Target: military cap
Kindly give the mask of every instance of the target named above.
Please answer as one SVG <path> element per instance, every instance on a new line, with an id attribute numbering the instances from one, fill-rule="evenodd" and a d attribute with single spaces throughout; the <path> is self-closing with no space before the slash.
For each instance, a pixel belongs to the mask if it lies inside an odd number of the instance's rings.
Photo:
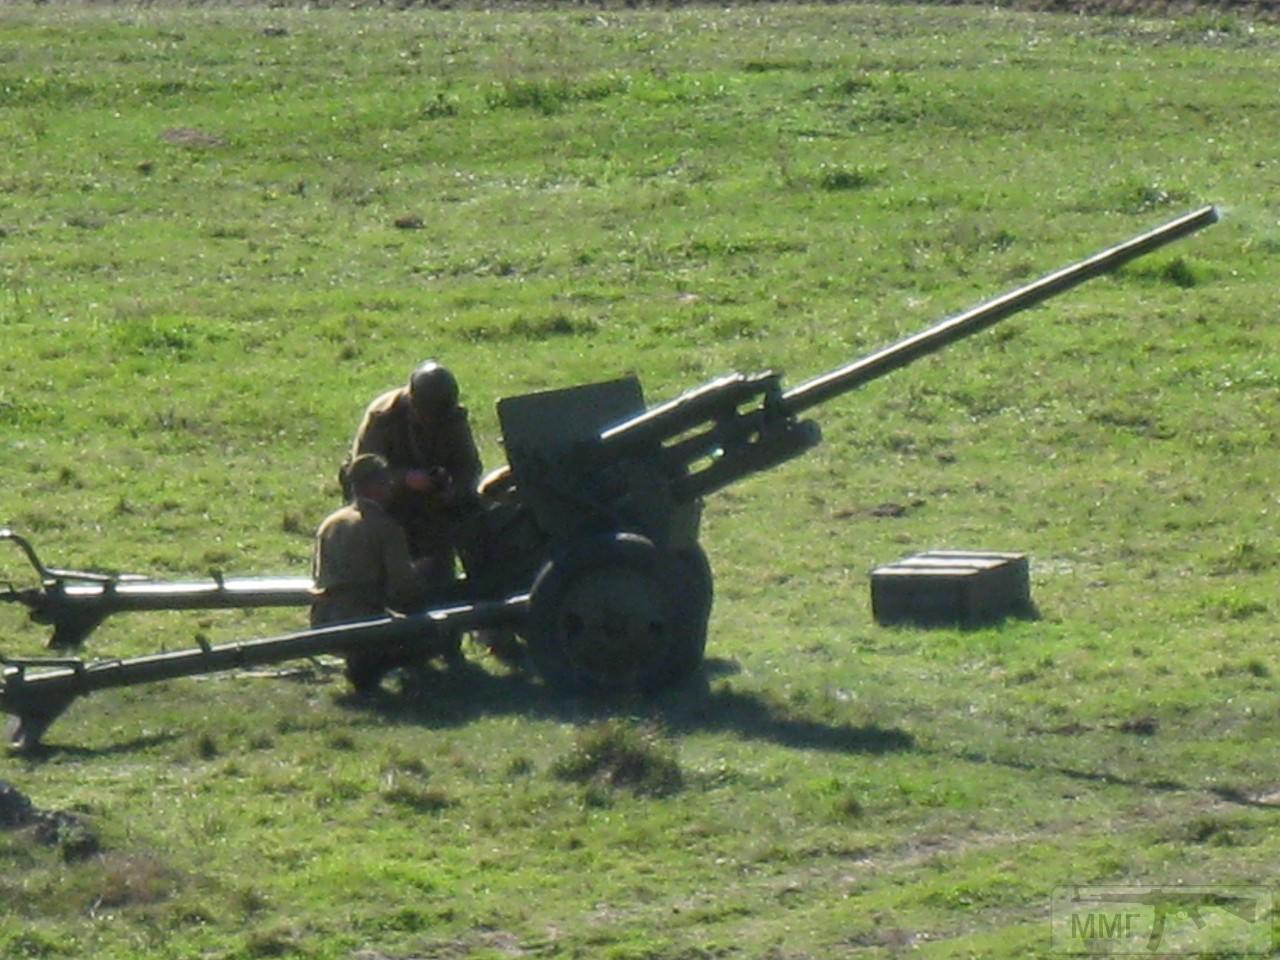
<path id="1" fill-rule="evenodd" d="M 387 462 L 381 455 L 367 453 L 355 457 L 348 465 L 346 471 L 346 477 L 352 488 L 358 490 L 374 483 L 389 483 L 391 479 Z"/>

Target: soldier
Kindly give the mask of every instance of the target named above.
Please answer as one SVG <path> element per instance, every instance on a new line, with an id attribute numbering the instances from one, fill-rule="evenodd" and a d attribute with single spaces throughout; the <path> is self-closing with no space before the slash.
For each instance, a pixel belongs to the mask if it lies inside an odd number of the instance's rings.
<path id="1" fill-rule="evenodd" d="M 404 529 L 383 509 L 392 492 L 392 475 L 384 459 L 376 455 L 359 455 L 347 466 L 346 477 L 352 491 L 352 501 L 326 518 L 316 535 L 313 565 L 314 594 L 310 615 L 312 628 L 385 616 L 390 609 L 408 611 L 424 603 L 429 593 L 432 558 L 411 559 Z M 347 676 L 359 693 L 375 691 L 385 673 L 395 667 L 411 665 L 425 658 L 410 651 L 382 646 L 376 649 L 346 652 Z"/>
<path id="2" fill-rule="evenodd" d="M 379 395 L 367 407 L 353 442 L 351 458 L 370 453 L 382 456 L 389 466 L 393 485 L 386 510 L 405 527 L 411 556 L 430 558 L 434 585 L 447 591 L 454 578 L 454 550 L 449 537 L 450 516 L 474 503 L 482 466 L 464 407 L 459 404 L 459 387 L 451 371 L 434 361 L 426 361 L 414 370 L 407 385 Z"/>

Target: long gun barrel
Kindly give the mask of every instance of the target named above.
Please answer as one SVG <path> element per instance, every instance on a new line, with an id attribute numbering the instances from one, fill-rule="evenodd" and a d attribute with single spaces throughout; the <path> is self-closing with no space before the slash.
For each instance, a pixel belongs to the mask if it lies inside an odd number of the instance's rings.
<path id="1" fill-rule="evenodd" d="M 880 377 L 942 348 L 955 341 L 980 331 L 1011 315 L 1036 305 L 1090 279 L 1112 271 L 1132 260 L 1216 222 L 1219 214 L 1214 206 L 1206 206 L 1003 295 L 984 303 L 866 357 L 807 381 L 785 392 L 781 398 L 786 412 L 793 415 Z"/>
<path id="2" fill-rule="evenodd" d="M 600 460 L 662 448 L 661 458 L 674 481 L 674 492 L 678 501 L 701 497 L 747 476 L 795 457 L 820 442 L 820 431 L 815 423 L 795 420 L 801 412 L 852 390 L 1061 293 L 1218 221 L 1216 207 L 1206 206 L 986 302 L 876 352 L 783 391 L 777 373 L 725 376 L 604 429 L 592 447 Z"/>

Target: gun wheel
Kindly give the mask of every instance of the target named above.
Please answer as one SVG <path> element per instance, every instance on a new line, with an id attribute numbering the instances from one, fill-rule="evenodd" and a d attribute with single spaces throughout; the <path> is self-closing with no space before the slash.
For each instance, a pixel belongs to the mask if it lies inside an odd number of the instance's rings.
<path id="1" fill-rule="evenodd" d="M 527 628 L 530 655 L 541 676 L 552 688 L 571 693 L 651 692 L 665 686 L 700 662 L 705 635 L 705 618 L 692 609 L 687 597 L 687 566 L 660 553 L 649 540 L 633 534 L 615 533 L 577 543 L 546 564 L 533 584 Z"/>
<path id="2" fill-rule="evenodd" d="M 687 627 L 676 635 L 677 645 L 673 650 L 664 684 L 675 684 L 685 679 L 700 667 L 704 659 L 709 622 L 714 597 L 712 569 L 704 552 L 698 545 L 675 552 L 673 559 L 678 566 L 682 584 L 680 598 Z"/>

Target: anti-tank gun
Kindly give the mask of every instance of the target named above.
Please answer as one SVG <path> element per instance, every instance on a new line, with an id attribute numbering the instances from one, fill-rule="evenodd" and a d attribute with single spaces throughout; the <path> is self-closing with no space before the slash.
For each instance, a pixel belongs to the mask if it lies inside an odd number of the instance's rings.
<path id="1" fill-rule="evenodd" d="M 16 718 L 9 742 L 18 748 L 35 746 L 46 727 L 77 697 L 96 690 L 352 649 L 359 644 L 433 642 L 447 630 L 508 628 L 524 639 L 536 670 L 551 687 L 568 692 L 653 691 L 677 681 L 697 668 L 703 657 L 713 593 L 713 574 L 697 538 L 704 496 L 798 456 L 820 442 L 820 429 L 802 413 L 1217 221 L 1216 209 L 1207 206 L 978 306 L 858 360 L 785 390 L 777 373 L 726 376 L 648 409 L 639 381 L 632 377 L 503 399 L 497 407 L 509 464 L 482 483 L 482 507 L 458 524 L 456 537 L 466 574 L 458 593 L 422 612 L 258 640 L 95 664 L 74 660 L 7 660 L 0 692 L 0 707 Z M 294 582 L 277 593 L 298 603 L 300 584 Z"/>
<path id="2" fill-rule="evenodd" d="M 731 375 L 701 386 L 657 407 L 645 409 L 639 382 L 632 378 L 506 399 L 497 405 L 510 465 L 491 484 L 511 491 L 513 503 L 484 518 L 507 523 L 500 537 L 491 526 L 481 538 L 473 566 L 480 579 L 494 577 L 500 595 L 532 582 L 526 637 L 539 672 L 554 685 L 578 691 L 661 687 L 694 669 L 702 659 L 712 595 L 712 574 L 696 538 L 702 498 L 745 477 L 798 456 L 820 442 L 820 429 L 801 414 L 1144 254 L 1217 221 L 1216 209 L 1205 207 L 971 309 L 865 357 L 784 390 L 778 374 Z M 495 544 L 503 550 L 486 557 Z"/>

